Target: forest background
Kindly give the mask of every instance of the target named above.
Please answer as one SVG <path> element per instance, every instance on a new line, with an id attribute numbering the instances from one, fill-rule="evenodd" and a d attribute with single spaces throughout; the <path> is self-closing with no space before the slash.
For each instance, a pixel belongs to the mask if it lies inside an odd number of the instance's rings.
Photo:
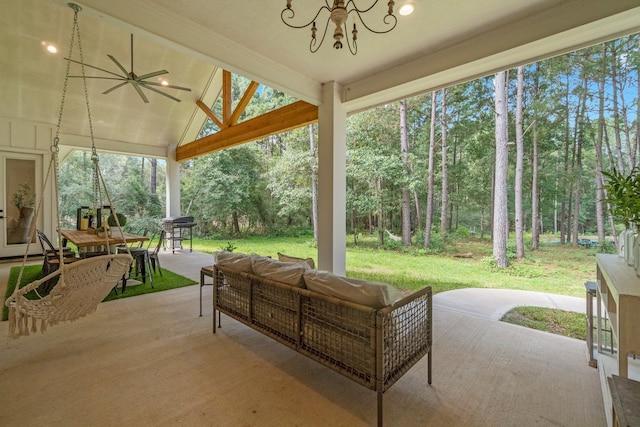
<path id="1" fill-rule="evenodd" d="M 561 244 L 577 245 L 582 236 L 594 236 L 603 250 L 616 238 L 616 224 L 604 202 L 602 170 L 629 173 L 637 163 L 639 143 L 640 87 L 638 83 L 640 37 L 633 35 L 579 51 L 351 115 L 347 121 L 347 231 L 357 246 L 362 235 L 374 234 L 379 246 L 413 245 L 435 253 L 442 250 L 451 236 L 493 238 L 496 263 L 506 262 L 507 240 L 510 235 L 518 258 L 524 255 L 523 233 L 530 235 L 526 247 L 536 250 L 541 232 L 558 235 Z M 181 214 L 195 217 L 197 236 L 216 239 L 253 235 L 286 236 L 317 233 L 316 174 L 317 127 L 312 125 L 187 161 L 181 165 Z M 165 213 L 165 163 L 161 160 L 103 154 L 100 163 L 117 210 L 127 215 L 130 229 L 158 228 Z M 78 151 L 65 160 L 61 166 L 60 187 L 61 210 L 67 227 L 75 227 L 76 208 L 92 204 L 90 153 Z M 240 121 L 293 102 L 293 98 L 261 85 Z M 233 76 L 234 100 L 238 99 L 249 82 L 241 77 Z M 217 127 L 209 121 L 201 136 L 217 131 Z M 212 108 L 214 112 L 221 108 L 219 102 Z"/>

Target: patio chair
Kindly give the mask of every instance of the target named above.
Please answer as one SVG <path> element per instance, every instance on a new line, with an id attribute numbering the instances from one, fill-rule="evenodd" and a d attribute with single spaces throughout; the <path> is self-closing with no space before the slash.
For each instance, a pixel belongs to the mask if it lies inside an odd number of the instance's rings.
<path id="1" fill-rule="evenodd" d="M 160 250 L 163 246 L 164 239 L 167 232 L 163 229 L 160 233 L 158 242 L 156 246 L 151 253 L 149 251 L 149 257 L 151 264 L 151 268 L 155 274 L 156 269 L 156 265 L 161 276 L 162 276 L 162 272 L 159 259 L 158 254 Z M 152 238 L 150 242 L 154 239 Z"/>
<path id="2" fill-rule="evenodd" d="M 59 251 L 53 245 L 44 232 L 40 230 L 36 230 L 40 245 L 43 252 L 43 261 L 42 272 L 44 277 L 59 268 Z M 63 262 L 66 264 L 73 262 L 77 260 L 75 252 L 71 248 L 63 247 Z"/>

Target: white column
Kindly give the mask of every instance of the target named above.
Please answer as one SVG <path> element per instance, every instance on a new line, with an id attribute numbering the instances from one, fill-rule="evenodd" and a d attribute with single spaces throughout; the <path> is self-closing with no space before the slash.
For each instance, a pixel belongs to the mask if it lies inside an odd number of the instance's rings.
<path id="1" fill-rule="evenodd" d="M 327 270 L 339 275 L 345 275 L 346 271 L 346 116 L 346 111 L 341 101 L 341 87 L 334 82 L 323 83 L 323 101 L 319 108 L 318 133 L 318 262 L 318 269 Z"/>
<path id="2" fill-rule="evenodd" d="M 181 215 L 180 208 L 180 163 L 175 160 L 176 156 L 176 144 L 168 145 L 167 153 L 166 168 L 166 217 L 177 216 Z"/>

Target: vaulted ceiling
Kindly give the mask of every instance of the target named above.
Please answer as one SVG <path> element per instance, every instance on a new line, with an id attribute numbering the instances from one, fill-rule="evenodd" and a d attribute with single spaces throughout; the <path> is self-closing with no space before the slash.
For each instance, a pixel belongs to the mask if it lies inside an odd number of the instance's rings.
<path id="1" fill-rule="evenodd" d="M 179 103 L 148 91 L 149 104 L 144 103 L 130 84 L 105 95 L 101 94 L 116 83 L 99 79 L 89 79 L 88 88 L 95 134 L 101 148 L 164 157 L 168 144 L 185 144 L 194 139 L 206 118 L 195 102 L 201 99 L 211 106 L 220 89 L 220 69 L 225 69 L 280 90 L 312 104 L 321 104 L 321 84 L 335 80 L 342 88 L 342 101 L 350 112 L 461 82 L 628 34 L 640 31 L 640 0 L 418 0 L 414 15 L 399 17 L 397 28 L 385 35 L 372 34 L 360 26 L 357 55 L 352 56 L 347 49 L 333 50 L 328 39 L 315 55 L 309 52 L 309 30 L 294 30 L 281 23 L 280 15 L 286 0 L 85 0 L 75 2 L 83 8 L 79 20 L 85 63 L 114 72 L 120 72 L 107 55 L 112 55 L 130 69 L 130 34 L 134 34 L 134 68 L 137 75 L 165 69 L 170 73 L 164 77 L 172 84 L 192 88 L 190 93 L 167 88 L 166 92 L 183 100 Z M 3 11 L 0 15 L 0 118 L 56 125 L 74 13 L 64 0 L 0 0 Z M 71 145 L 86 145 L 88 130 L 81 79 L 70 79 L 62 126 L 63 133 L 73 136 Z M 300 19 L 313 16 L 323 1 L 293 0 L 293 7 Z M 380 0 L 366 22 L 373 26 L 386 9 L 386 1 Z M 43 42 L 56 43 L 61 51 L 54 55 L 46 53 Z M 87 69 L 87 76 L 106 75 L 100 71 Z M 372 4 L 373 0 L 355 0 L 359 4 Z M 80 69 L 72 63 L 73 75 Z"/>

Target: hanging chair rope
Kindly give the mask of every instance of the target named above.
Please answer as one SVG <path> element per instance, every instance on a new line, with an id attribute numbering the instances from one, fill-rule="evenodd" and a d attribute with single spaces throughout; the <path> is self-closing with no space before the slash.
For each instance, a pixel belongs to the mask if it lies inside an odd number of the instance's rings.
<path id="1" fill-rule="evenodd" d="M 109 242 L 109 238 L 105 236 L 106 255 L 88 258 L 68 264 L 64 264 L 62 226 L 59 205 L 59 155 L 60 131 L 68 82 L 71 61 L 67 61 L 66 72 L 56 130 L 51 149 L 51 159 L 42 187 L 42 192 L 47 188 L 51 175 L 53 175 L 53 196 L 56 203 L 56 218 L 59 268 L 50 274 L 21 288 L 20 286 L 31 242 L 35 239 L 35 226 L 26 247 L 21 269 L 13 293 L 4 304 L 9 307 L 9 335 L 15 338 L 37 331 L 39 322 L 41 332 L 45 331 L 49 325 L 55 325 L 62 321 L 73 321 L 95 311 L 98 305 L 128 272 L 133 259 L 125 239 L 126 254 L 111 254 Z M 99 161 L 94 138 L 84 65 L 82 65 L 82 75 L 92 148 L 94 206 L 102 206 L 102 198 L 103 190 L 118 226 L 120 226 L 112 201 L 99 167 Z M 78 19 L 79 6 L 69 3 L 74 12 L 74 19 L 68 58 L 72 57 L 74 43 L 76 35 L 80 56 L 80 63 L 83 64 L 83 58 Z M 51 281 L 57 282 L 49 294 L 42 296 L 36 291 L 41 285 Z M 41 213 L 44 198 L 42 194 L 37 204 L 36 217 Z M 26 295 L 31 291 L 35 292 L 36 299 L 28 299 Z"/>

